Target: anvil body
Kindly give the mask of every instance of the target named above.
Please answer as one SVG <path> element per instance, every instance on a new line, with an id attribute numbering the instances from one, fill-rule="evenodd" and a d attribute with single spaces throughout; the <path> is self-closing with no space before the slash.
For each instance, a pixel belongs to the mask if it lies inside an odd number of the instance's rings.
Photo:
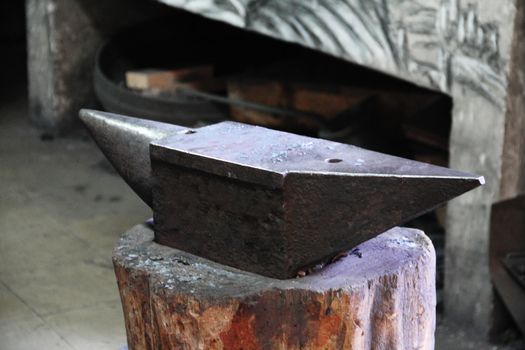
<path id="1" fill-rule="evenodd" d="M 149 199 L 154 213 L 155 241 L 240 269 L 280 279 L 295 277 L 300 269 L 329 259 L 335 255 L 423 213 L 483 183 L 483 177 L 370 151 L 349 145 L 232 122 L 223 122 L 193 130 L 186 130 L 176 126 L 171 134 L 164 124 L 158 123 L 163 132 L 162 137 L 152 137 L 149 146 L 151 169 L 151 193 L 141 197 Z M 128 172 L 132 163 L 130 158 L 125 167 Z M 113 160 L 117 170 L 122 162 Z M 102 149 L 110 147 L 98 141 Z M 83 118 L 88 126 L 95 124 Z M 92 132 L 97 140 L 97 132 L 91 127 Z M 133 123 L 133 118 L 121 119 Z M 142 186 L 141 191 L 149 192 Z"/>

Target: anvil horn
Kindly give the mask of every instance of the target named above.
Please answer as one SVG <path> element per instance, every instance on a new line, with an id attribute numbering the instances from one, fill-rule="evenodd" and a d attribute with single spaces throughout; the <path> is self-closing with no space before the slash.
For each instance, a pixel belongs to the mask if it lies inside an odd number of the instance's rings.
<path id="1" fill-rule="evenodd" d="M 152 207 L 152 181 L 149 148 L 150 142 L 160 139 L 186 129 L 182 127 L 165 123 L 123 116 L 121 115 L 86 109 L 82 109 L 79 114 L 80 118 L 87 127 L 95 141 L 105 155 L 117 171 L 146 204 Z"/>

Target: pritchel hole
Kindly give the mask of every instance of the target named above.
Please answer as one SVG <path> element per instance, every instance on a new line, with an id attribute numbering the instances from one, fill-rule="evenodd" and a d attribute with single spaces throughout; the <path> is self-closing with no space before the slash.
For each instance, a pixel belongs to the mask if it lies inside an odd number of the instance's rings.
<path id="1" fill-rule="evenodd" d="M 191 129 L 187 129 L 189 130 L 186 130 L 182 133 L 187 134 L 192 134 L 196 133 L 196 131 Z"/>
<path id="2" fill-rule="evenodd" d="M 328 158 L 330 159 L 326 159 L 326 162 L 331 163 L 338 163 L 342 162 L 342 159 L 332 158 Z"/>

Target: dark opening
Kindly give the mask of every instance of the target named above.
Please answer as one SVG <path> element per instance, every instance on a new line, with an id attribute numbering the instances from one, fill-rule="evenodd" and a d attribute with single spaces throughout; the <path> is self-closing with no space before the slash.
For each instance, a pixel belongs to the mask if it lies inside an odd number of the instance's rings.
<path id="1" fill-rule="evenodd" d="M 8 100 L 13 98 L 17 98 L 25 94 L 27 78 L 26 55 L 26 34 L 24 1 L 2 1 L 0 4 L 0 62 L 3 68 L 2 79 L 0 86 L 0 100 Z"/>

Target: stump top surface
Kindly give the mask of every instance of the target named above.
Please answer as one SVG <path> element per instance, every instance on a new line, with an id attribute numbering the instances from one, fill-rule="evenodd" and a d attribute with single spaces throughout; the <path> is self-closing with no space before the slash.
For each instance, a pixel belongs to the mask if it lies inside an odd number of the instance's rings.
<path id="1" fill-rule="evenodd" d="M 122 235 L 114 250 L 113 261 L 131 270 L 142 270 L 152 277 L 152 287 L 164 289 L 167 294 L 170 290 L 204 295 L 214 298 L 240 296 L 274 288 L 279 289 L 303 289 L 322 293 L 328 290 L 349 289 L 361 286 L 371 280 L 398 273 L 405 269 L 415 268 L 419 260 L 435 259 L 434 248 L 429 238 L 420 230 L 397 227 L 357 246 L 360 254 L 350 254 L 316 272 L 304 277 L 285 280 L 279 280 L 243 271 L 227 266 L 172 248 L 155 243 L 153 230 L 144 225 L 137 225 Z"/>

